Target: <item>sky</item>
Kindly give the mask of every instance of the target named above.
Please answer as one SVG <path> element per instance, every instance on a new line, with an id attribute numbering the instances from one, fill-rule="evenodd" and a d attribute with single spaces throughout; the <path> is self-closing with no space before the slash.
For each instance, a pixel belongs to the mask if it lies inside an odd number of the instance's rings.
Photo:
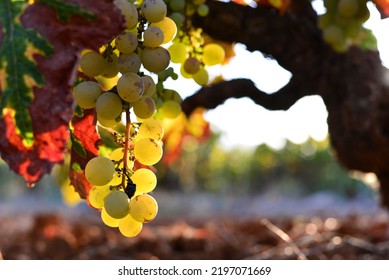
<path id="1" fill-rule="evenodd" d="M 249 98 L 233 99 L 227 100 L 224 104 L 206 113 L 205 117 L 211 124 L 212 130 L 221 134 L 221 145 L 228 149 L 239 147 L 251 148 L 261 144 L 266 144 L 275 149 L 282 149 L 287 139 L 297 144 L 302 143 L 310 137 L 319 141 L 327 138 L 328 128 L 326 121 L 328 113 L 320 96 L 309 96 L 301 99 L 287 111 L 269 111 L 255 104 Z M 209 70 L 215 75 L 222 74 L 226 80 L 237 78 L 249 78 L 253 80 L 258 88 L 269 93 L 276 91 L 289 81 L 291 74 L 280 66 L 275 61 L 264 58 L 260 52 L 251 53 L 245 50 L 245 45 L 237 44 L 235 49 L 236 55 L 228 64 L 222 67 L 215 67 Z M 371 7 L 371 16 L 365 26 L 372 29 L 378 40 L 378 46 L 383 64 L 389 68 L 389 19 L 381 20 L 377 10 Z M 184 97 L 191 95 L 199 88 L 193 81 L 180 78 L 180 94 Z M 318 12 L 324 11 L 320 1 L 315 1 Z M 177 81 L 173 81 L 171 88 L 177 88 Z"/>

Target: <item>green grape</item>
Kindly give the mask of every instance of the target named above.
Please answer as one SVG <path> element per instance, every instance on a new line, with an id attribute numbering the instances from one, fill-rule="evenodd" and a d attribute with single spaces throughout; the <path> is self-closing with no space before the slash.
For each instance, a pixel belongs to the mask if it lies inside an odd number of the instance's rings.
<path id="1" fill-rule="evenodd" d="M 163 116 L 167 118 L 172 119 L 176 118 L 181 112 L 181 106 L 178 102 L 171 100 L 167 100 L 169 101 L 165 101 L 159 109 L 159 111 Z"/>
<path id="2" fill-rule="evenodd" d="M 138 40 L 136 35 L 130 32 L 124 32 L 126 33 L 119 34 L 115 39 L 115 46 L 120 52 L 125 54 L 129 54 L 135 51 L 138 45 Z"/>
<path id="3" fill-rule="evenodd" d="M 85 168 L 85 175 L 87 180 L 92 184 L 96 186 L 103 186 L 107 184 L 111 181 L 113 177 L 115 172 L 115 168 L 113 162 L 108 158 L 101 156 L 97 156 L 99 157 L 95 157 L 88 161 Z"/>
<path id="4" fill-rule="evenodd" d="M 202 4 L 198 6 L 197 9 L 197 14 L 202 17 L 204 17 L 208 15 L 209 13 L 209 9 L 208 5 L 204 4 Z"/>
<path id="5" fill-rule="evenodd" d="M 162 31 L 164 35 L 164 39 L 162 44 L 165 44 L 173 40 L 176 35 L 177 31 L 177 26 L 175 22 L 170 18 L 169 17 L 165 17 L 164 19 L 158 22 L 151 24 L 151 26 L 155 26 L 160 28 Z"/>
<path id="6" fill-rule="evenodd" d="M 73 90 L 73 95 L 76 103 L 82 108 L 87 109 L 94 108 L 96 104 L 98 97 L 102 94 L 102 90 L 99 84 L 95 82 L 91 81 L 84 81 L 75 86 Z"/>
<path id="7" fill-rule="evenodd" d="M 113 128 L 117 125 L 120 123 L 115 120 L 117 119 L 105 119 L 100 116 L 97 116 L 97 119 L 100 125 L 107 128 Z"/>
<path id="8" fill-rule="evenodd" d="M 183 11 L 185 7 L 186 3 L 186 0 L 170 0 L 169 3 L 169 7 L 170 7 L 172 11 Z"/>
<path id="9" fill-rule="evenodd" d="M 194 57 L 190 57 L 186 59 L 183 66 L 186 73 L 190 74 L 192 75 L 196 73 L 200 70 L 201 62 L 197 59 Z"/>
<path id="10" fill-rule="evenodd" d="M 336 11 L 338 3 L 338 1 L 330 0 L 324 0 L 324 6 L 326 7 L 327 11 L 327 12 L 332 14 Z"/>
<path id="11" fill-rule="evenodd" d="M 362 30 L 362 26 L 361 25 L 358 21 L 353 19 L 349 19 L 347 25 L 346 23 L 343 27 L 344 36 L 349 38 L 354 39 L 358 37 Z"/>
<path id="12" fill-rule="evenodd" d="M 137 185 L 136 186 L 136 191 L 139 193 L 148 193 L 154 190 L 157 184 L 157 179 L 155 174 L 151 170 L 144 168 L 140 168 L 142 169 L 137 169 L 131 177 L 132 182 Z"/>
<path id="13" fill-rule="evenodd" d="M 151 221 L 156 217 L 158 210 L 158 205 L 155 199 L 151 196 L 147 194 L 142 194 L 140 195 L 135 197 L 130 200 L 129 209 L 129 214 L 137 221 L 143 223 L 147 223 Z"/>
<path id="14" fill-rule="evenodd" d="M 111 227 L 115 228 L 119 226 L 119 223 L 120 219 L 116 219 L 112 217 L 106 212 L 105 208 L 102 208 L 101 213 L 101 218 L 104 224 L 110 227 Z"/>
<path id="15" fill-rule="evenodd" d="M 150 96 L 144 95 L 137 101 L 132 104 L 134 112 L 137 117 L 137 118 L 144 119 L 150 118 L 154 113 L 156 109 L 156 106 L 154 101 Z"/>
<path id="16" fill-rule="evenodd" d="M 208 71 L 204 68 L 202 68 L 192 76 L 193 79 L 198 85 L 203 86 L 207 84 L 209 80 L 209 78 Z"/>
<path id="17" fill-rule="evenodd" d="M 338 44 L 339 44 L 345 41 L 344 37 L 343 32 L 339 27 L 335 25 L 331 25 L 323 30 L 323 37 L 324 41 L 331 45 Z"/>
<path id="18" fill-rule="evenodd" d="M 356 18 L 359 22 L 363 23 L 367 21 L 370 17 L 370 12 L 366 4 L 366 0 L 362 0 L 360 4 L 358 14 L 357 12 Z"/>
<path id="19" fill-rule="evenodd" d="M 210 66 L 221 64 L 224 60 L 225 56 L 225 52 L 223 48 L 219 44 L 211 43 L 206 45 L 205 44 L 203 51 L 203 61 L 205 65 Z"/>
<path id="20" fill-rule="evenodd" d="M 117 90 L 120 97 L 124 100 L 128 102 L 136 102 L 142 96 L 144 89 L 143 81 L 140 77 L 140 76 L 135 73 L 130 72 L 125 74 L 120 77 L 117 83 Z"/>
<path id="21" fill-rule="evenodd" d="M 153 139 L 148 138 L 144 138 L 135 142 L 134 147 L 134 155 L 137 161 L 138 160 L 141 164 L 146 165 L 153 165 L 157 163 L 162 157 L 163 151 L 161 146 L 158 142 Z"/>
<path id="22" fill-rule="evenodd" d="M 164 132 L 164 128 L 162 124 L 159 120 L 151 118 L 142 122 L 142 123 L 139 128 L 138 135 L 139 138 L 150 138 L 158 141 L 162 139 Z"/>
<path id="23" fill-rule="evenodd" d="M 143 80 L 144 86 L 144 95 L 146 95 L 152 97 L 156 92 L 156 85 L 152 77 L 147 75 L 145 75 L 140 78 Z"/>
<path id="24" fill-rule="evenodd" d="M 127 215 L 127 216 L 119 221 L 119 230 L 122 235 L 126 237 L 134 237 L 138 235 L 141 232 L 143 225 L 142 223 L 135 220 L 131 215 Z"/>
<path id="25" fill-rule="evenodd" d="M 157 47 L 161 45 L 164 41 L 164 34 L 160 28 L 156 26 L 151 25 L 145 30 L 144 34 L 144 38 L 143 45 L 147 47 Z"/>
<path id="26" fill-rule="evenodd" d="M 330 14 L 326 13 L 326 14 L 321 15 L 318 17 L 319 19 L 318 23 L 320 28 L 323 29 L 333 24 L 334 20 L 333 16 Z"/>
<path id="27" fill-rule="evenodd" d="M 338 11 L 341 16 L 348 18 L 350 18 L 357 14 L 359 8 L 358 1 L 356 0 L 340 0 L 338 6 Z"/>
<path id="28" fill-rule="evenodd" d="M 130 72 L 135 73 L 137 73 L 139 70 L 141 66 L 141 61 L 139 55 L 135 53 L 131 53 L 131 54 L 121 54 L 118 60 L 118 69 L 121 74 L 125 74 Z"/>
<path id="29" fill-rule="evenodd" d="M 141 10 L 143 14 L 147 21 L 152 23 L 161 21 L 165 18 L 167 11 L 167 7 L 163 0 L 144 0 L 141 7 Z"/>
<path id="30" fill-rule="evenodd" d="M 141 60 L 143 65 L 148 71 L 156 73 L 162 71 L 167 68 L 170 62 L 170 57 L 169 53 L 166 49 L 161 47 L 153 48 L 146 47 L 142 52 L 141 55 Z"/>
<path id="31" fill-rule="evenodd" d="M 81 70 L 85 73 L 85 75 L 92 77 L 96 77 L 102 73 L 106 64 L 105 60 L 101 54 L 93 51 L 89 51 L 82 55 L 80 61 L 80 66 Z"/>
<path id="32" fill-rule="evenodd" d="M 111 188 L 110 185 L 106 185 L 102 186 L 93 186 L 90 190 L 87 198 L 90 205 L 95 208 L 99 209 L 103 208 L 104 204 L 104 200 L 107 195 L 111 192 Z"/>
<path id="33" fill-rule="evenodd" d="M 111 78 L 116 77 L 119 71 L 118 66 L 118 56 L 114 53 L 112 53 L 109 57 L 105 59 L 105 63 L 103 71 L 100 75 L 106 78 Z"/>
<path id="34" fill-rule="evenodd" d="M 104 208 L 109 216 L 116 219 L 121 219 L 128 215 L 129 209 L 129 205 L 128 198 L 127 194 L 122 191 L 118 190 L 114 190 L 107 195 L 104 200 Z"/>
<path id="35" fill-rule="evenodd" d="M 163 93 L 164 100 L 172 100 L 178 103 L 181 103 L 182 101 L 182 99 L 180 95 L 177 91 L 170 89 L 166 89 Z"/>
<path id="36" fill-rule="evenodd" d="M 132 29 L 137 26 L 138 20 L 138 13 L 137 9 L 134 4 L 126 0 L 114 0 L 114 4 L 118 7 L 122 14 L 125 18 L 126 24 L 127 29 Z"/>
<path id="37" fill-rule="evenodd" d="M 122 110 L 122 103 L 120 98 L 117 94 L 110 92 L 106 92 L 101 95 L 97 100 L 96 105 L 96 113 L 98 118 L 106 119 L 109 120 L 113 120 L 115 119 L 121 114 Z"/>
<path id="38" fill-rule="evenodd" d="M 185 19 L 185 17 L 182 13 L 176 12 L 170 14 L 170 18 L 175 22 L 176 26 L 180 26 L 184 23 Z"/>
<path id="39" fill-rule="evenodd" d="M 186 59 L 188 55 L 187 48 L 187 46 L 183 43 L 178 41 L 174 41 L 170 47 L 168 49 L 169 52 L 171 57 L 171 61 L 174 63 L 183 63 Z"/>

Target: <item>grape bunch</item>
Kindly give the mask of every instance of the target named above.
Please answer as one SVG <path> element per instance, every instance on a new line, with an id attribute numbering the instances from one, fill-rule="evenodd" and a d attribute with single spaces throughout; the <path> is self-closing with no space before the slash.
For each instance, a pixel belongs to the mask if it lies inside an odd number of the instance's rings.
<path id="1" fill-rule="evenodd" d="M 167 6 L 163 0 L 144 0 L 140 3 L 133 3 L 126 0 L 114 0 L 114 4 L 119 8 L 125 19 L 127 29 L 97 51 L 85 51 L 80 60 L 80 70 L 89 78 L 77 84 L 73 90 L 74 99 L 80 109 L 95 109 L 98 124 L 112 133 L 118 147 L 111 152 L 90 159 L 85 166 L 85 177 L 92 186 L 86 198 L 91 206 L 100 210 L 103 223 L 111 227 L 117 227 L 124 236 L 131 237 L 136 236 L 141 231 L 143 224 L 152 221 L 158 213 L 158 204 L 150 194 L 157 186 L 157 178 L 151 167 L 159 162 L 163 155 L 162 140 L 164 129 L 160 118 L 175 118 L 181 111 L 181 98 L 176 91 L 163 88 L 154 82 L 153 75 L 166 71 L 170 61 L 170 52 L 163 46 L 173 40 L 177 32 L 177 27 L 174 21 L 167 16 Z M 108 91 L 100 83 L 101 78 L 112 79 L 116 82 Z M 125 132 L 116 129 L 125 118 Z"/>
<path id="2" fill-rule="evenodd" d="M 196 13 L 200 16 L 207 16 L 209 12 L 209 7 L 206 5 L 205 0 L 165 0 L 168 5 L 170 13 L 170 17 L 174 20 L 179 27 L 179 33 L 173 41 L 172 45 L 168 49 L 173 63 L 177 63 L 181 65 L 180 70 L 181 75 L 185 78 L 192 79 L 201 86 L 208 84 L 209 76 L 207 69 L 208 66 L 212 66 L 220 64 L 225 60 L 225 50 L 221 45 L 212 42 L 205 44 L 201 28 L 195 28 L 192 24 L 190 19 L 193 14 Z"/>
<path id="3" fill-rule="evenodd" d="M 368 0 L 342 0 L 338 1 L 328 0 L 324 0 L 324 4 L 327 12 L 319 17 L 319 26 L 323 32 L 323 40 L 327 43 L 337 52 L 345 52 L 352 44 L 362 44 L 363 42 L 369 34 L 366 29 L 362 25 L 370 18 L 370 13 L 366 5 Z"/>

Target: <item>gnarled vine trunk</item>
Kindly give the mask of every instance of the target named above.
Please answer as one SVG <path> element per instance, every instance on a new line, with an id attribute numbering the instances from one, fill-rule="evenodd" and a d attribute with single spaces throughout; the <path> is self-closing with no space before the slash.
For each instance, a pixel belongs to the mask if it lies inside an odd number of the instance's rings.
<path id="1" fill-rule="evenodd" d="M 267 94 L 257 89 L 252 81 L 244 79 L 225 81 L 202 89 L 183 102 L 183 109 L 188 115 L 195 107 L 214 108 L 229 98 L 249 97 L 257 104 L 271 110 L 286 110 L 302 97 L 309 95 L 321 95 L 328 110 L 328 123 L 331 142 L 339 162 L 349 169 L 375 173 L 380 180 L 383 205 L 389 207 L 389 72 L 381 63 L 378 52 L 364 50 L 354 47 L 345 53 L 335 53 L 322 39 L 321 31 L 317 25 L 317 15 L 308 0 L 294 0 L 290 9 L 286 14 L 280 16 L 275 9 L 259 6 L 255 8 L 231 3 L 209 1 L 210 13 L 208 17 L 196 17 L 193 22 L 214 38 L 232 43 L 237 42 L 244 43 L 249 51 L 259 51 L 277 60 L 280 65 L 292 73 L 292 78 L 288 84 L 273 94 Z"/>

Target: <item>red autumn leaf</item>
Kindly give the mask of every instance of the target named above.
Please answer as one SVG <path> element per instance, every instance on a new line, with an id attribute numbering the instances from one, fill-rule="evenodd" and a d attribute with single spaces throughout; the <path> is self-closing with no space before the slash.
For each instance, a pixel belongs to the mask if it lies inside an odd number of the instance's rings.
<path id="1" fill-rule="evenodd" d="M 98 1 L 98 6 L 94 0 L 71 0 L 70 2 L 92 12 L 95 16 L 94 20 L 87 19 L 81 15 L 74 15 L 65 22 L 60 20 L 56 11 L 42 4 L 37 3 L 29 6 L 20 18 L 22 25 L 33 30 L 50 42 L 54 50 L 54 54 L 48 57 L 35 53 L 33 57 L 37 65 L 37 70 L 43 74 L 45 83 L 42 87 L 33 86 L 33 92 L 34 98 L 29 107 L 34 137 L 33 145 L 28 146 L 18 134 L 12 110 L 0 118 L 0 133 L 5 136 L 0 139 L 0 149 L 2 157 L 14 171 L 22 175 L 30 186 L 36 182 L 45 174 L 50 173 L 54 164 L 63 162 L 67 142 L 69 138 L 68 124 L 73 115 L 74 106 L 71 91 L 71 86 L 75 80 L 80 53 L 84 48 L 96 49 L 101 45 L 109 41 L 112 37 L 123 29 L 124 20 L 118 9 L 113 5 L 112 1 L 106 0 Z"/>
<path id="2" fill-rule="evenodd" d="M 165 131 L 163 139 L 164 143 L 164 149 L 163 164 L 170 164 L 178 160 L 182 152 L 185 142 L 189 139 L 195 140 L 201 143 L 208 139 L 211 134 L 210 125 L 204 118 L 204 110 L 200 108 L 194 111 L 188 118 L 183 114 L 165 124 Z"/>
<path id="3" fill-rule="evenodd" d="M 88 161 L 98 155 L 98 147 L 103 143 L 96 129 L 96 124 L 95 109 L 90 109 L 84 111 L 83 117 L 74 116 L 72 120 L 72 143 L 70 167 L 70 180 L 76 191 L 79 193 L 80 197 L 85 199 L 93 185 L 87 181 L 83 171 Z M 73 167 L 76 163 L 81 169 L 81 171 Z M 78 147 L 83 149 L 81 152 L 75 148 L 79 145 Z"/>
<path id="4" fill-rule="evenodd" d="M 385 18 L 389 17 L 389 0 L 374 0 L 373 2 L 375 3 L 377 7 L 381 14 L 381 18 Z"/>

